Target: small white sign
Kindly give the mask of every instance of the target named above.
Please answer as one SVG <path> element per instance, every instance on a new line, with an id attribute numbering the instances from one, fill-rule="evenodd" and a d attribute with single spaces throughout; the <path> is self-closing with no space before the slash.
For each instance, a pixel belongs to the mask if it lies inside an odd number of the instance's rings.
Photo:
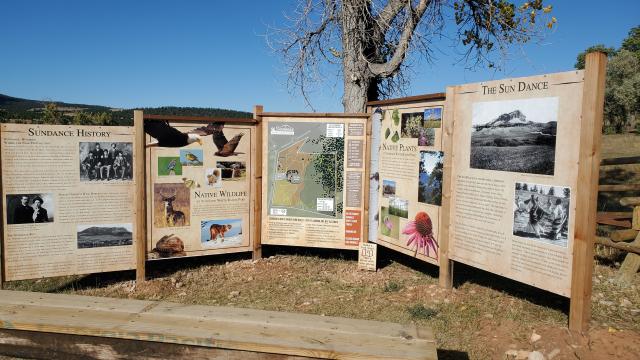
<path id="1" fill-rule="evenodd" d="M 358 265 L 358 269 L 370 271 L 377 271 L 377 244 L 360 242 L 359 247 Z"/>
<path id="2" fill-rule="evenodd" d="M 317 198 L 317 209 L 315 210 L 319 211 L 328 212 L 333 211 L 334 205 L 334 199 L 332 198 Z"/>
<path id="3" fill-rule="evenodd" d="M 284 135 L 293 136 L 294 134 L 294 129 L 290 125 L 282 124 L 284 125 L 279 125 L 272 127 L 271 127 L 270 131 L 271 135 Z"/>
<path id="4" fill-rule="evenodd" d="M 277 181 L 282 180 L 286 180 L 286 173 L 277 173 L 274 175 L 274 179 Z"/>
<path id="5" fill-rule="evenodd" d="M 270 214 L 273 216 L 286 216 L 287 214 L 287 209 L 277 208 L 271 208 L 270 210 Z"/>
<path id="6" fill-rule="evenodd" d="M 340 138 L 344 137 L 344 124 L 327 124 L 326 127 L 326 137 L 335 137 Z"/>

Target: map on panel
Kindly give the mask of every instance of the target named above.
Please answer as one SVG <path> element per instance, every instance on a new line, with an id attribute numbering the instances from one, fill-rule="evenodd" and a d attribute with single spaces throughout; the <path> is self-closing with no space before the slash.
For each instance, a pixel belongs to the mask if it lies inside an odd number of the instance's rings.
<path id="1" fill-rule="evenodd" d="M 316 218 L 342 218 L 343 205 L 344 124 L 282 122 L 269 125 L 269 153 L 268 162 L 269 170 L 268 203 L 270 215 L 277 216 L 309 217 Z"/>

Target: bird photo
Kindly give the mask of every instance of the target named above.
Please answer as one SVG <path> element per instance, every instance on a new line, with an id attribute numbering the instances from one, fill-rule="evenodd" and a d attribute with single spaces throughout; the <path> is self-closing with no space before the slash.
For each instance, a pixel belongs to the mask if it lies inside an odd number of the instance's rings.
<path id="1" fill-rule="evenodd" d="M 183 166 L 203 166 L 203 149 L 180 149 L 180 161 Z"/>
<path id="2" fill-rule="evenodd" d="M 158 167 L 158 176 L 165 176 L 182 175 L 182 165 L 178 156 L 159 156 L 157 161 Z"/>
<path id="3" fill-rule="evenodd" d="M 157 141 L 147 144 L 147 147 L 183 147 L 191 144 L 196 143 L 202 146 L 203 142 L 202 138 L 211 135 L 213 142 L 217 149 L 214 155 L 224 157 L 234 156 L 240 154 L 235 152 L 244 134 L 245 133 L 239 133 L 229 140 L 226 137 L 224 133 L 224 122 L 213 122 L 201 127 L 183 133 L 171 125 L 167 121 L 151 120 L 147 120 L 144 124 L 144 130 L 149 136 L 153 137 Z"/>
<path id="4" fill-rule="evenodd" d="M 202 127 L 200 127 L 189 132 L 190 133 L 201 137 L 210 135 L 212 136 L 212 140 L 218 151 L 215 152 L 214 155 L 224 157 L 234 156 L 240 154 L 235 152 L 239 144 L 241 139 L 244 135 L 244 133 L 240 133 L 234 136 L 231 140 L 227 140 L 223 130 L 224 128 L 224 122 L 215 122 Z"/>
<path id="5" fill-rule="evenodd" d="M 195 143 L 202 145 L 201 135 L 193 133 L 184 133 L 171 126 L 167 121 L 155 120 L 144 120 L 144 132 L 156 140 L 156 141 L 145 145 L 148 147 L 183 147 Z"/>

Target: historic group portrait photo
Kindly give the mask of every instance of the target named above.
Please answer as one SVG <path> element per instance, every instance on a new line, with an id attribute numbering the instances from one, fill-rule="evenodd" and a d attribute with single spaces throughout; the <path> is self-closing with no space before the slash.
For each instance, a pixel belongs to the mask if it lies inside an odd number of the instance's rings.
<path id="1" fill-rule="evenodd" d="M 94 181 L 112 181 L 116 180 L 123 181 L 131 181 L 133 177 L 132 150 L 132 143 L 126 142 L 98 142 L 94 143 L 90 142 L 80 142 L 79 147 L 80 169 L 80 180 L 85 182 Z"/>

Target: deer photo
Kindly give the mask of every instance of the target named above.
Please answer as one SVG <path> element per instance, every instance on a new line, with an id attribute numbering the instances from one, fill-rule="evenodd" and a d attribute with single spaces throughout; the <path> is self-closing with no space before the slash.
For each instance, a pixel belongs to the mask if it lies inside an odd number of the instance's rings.
<path id="1" fill-rule="evenodd" d="M 171 196 L 167 196 L 161 193 L 161 197 L 164 207 L 164 213 L 165 225 L 168 227 L 181 226 L 185 226 L 185 216 L 182 211 L 174 210 L 173 203 L 176 199 L 176 193 L 174 192 Z"/>

